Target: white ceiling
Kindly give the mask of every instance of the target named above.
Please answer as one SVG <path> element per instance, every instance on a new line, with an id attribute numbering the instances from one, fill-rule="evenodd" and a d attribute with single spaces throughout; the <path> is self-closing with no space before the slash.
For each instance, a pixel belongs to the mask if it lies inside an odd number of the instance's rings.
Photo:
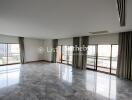
<path id="1" fill-rule="evenodd" d="M 126 27 L 120 27 L 116 2 L 116 0 L 0 0 L 0 34 L 29 37 L 48 39 L 49 38 L 64 38 L 78 36 L 89 35 L 89 32 L 93 32 L 100 31 L 108 30 L 110 34 L 111 33 L 117 33 L 121 31 L 125 31 L 130 30 L 132 29 L 132 12 L 131 14 L 132 6 L 132 0 L 127 0 L 127 13 L 126 11 L 127 18 L 126 23 Z"/>

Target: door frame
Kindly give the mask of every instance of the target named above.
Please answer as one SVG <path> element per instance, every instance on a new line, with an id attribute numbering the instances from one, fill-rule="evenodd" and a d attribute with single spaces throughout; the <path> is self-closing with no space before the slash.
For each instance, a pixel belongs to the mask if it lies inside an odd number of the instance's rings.
<path id="1" fill-rule="evenodd" d="M 110 55 L 110 68 L 107 68 L 111 70 L 108 72 L 106 72 L 98 70 L 96 69 L 99 67 L 106 68 L 102 66 L 98 66 L 98 45 L 102 45 L 100 44 L 90 44 L 87 46 L 91 45 L 95 45 L 95 56 L 96 54 L 95 58 L 96 57 L 95 61 L 96 59 L 95 63 L 96 62 L 94 66 L 94 69 L 90 68 L 86 68 L 86 69 L 95 71 L 104 73 L 113 75 L 117 75 L 113 73 L 111 73 L 112 67 L 112 54 L 113 50 L 112 52 L 112 46 L 115 45 L 119 45 L 117 44 L 101 44 L 104 45 L 110 45 L 111 46 Z"/>
<path id="2" fill-rule="evenodd" d="M 7 46 L 6 50 L 7 48 L 7 53 L 6 51 L 7 55 L 6 53 L 7 57 L 6 55 L 7 59 L 7 63 L 6 64 L 1 64 L 0 66 L 10 65 L 19 64 L 20 64 L 20 62 L 16 63 L 8 63 L 9 62 L 8 59 L 8 44 L 19 44 L 19 48 L 20 48 L 20 44 L 18 43 L 6 43 L 0 42 L 0 44 L 6 44 Z"/>
<path id="3" fill-rule="evenodd" d="M 66 46 L 67 47 L 67 51 L 68 50 L 68 46 L 72 46 L 70 45 L 57 45 L 61 47 L 61 62 L 56 62 L 59 63 L 69 65 L 73 65 L 68 63 L 69 61 L 68 60 L 68 56 L 66 62 L 67 63 L 63 63 L 63 58 L 62 53 L 63 55 L 62 50 L 63 52 L 63 46 Z M 68 55 L 68 51 L 67 52 L 67 57 Z"/>
<path id="4" fill-rule="evenodd" d="M 95 68 L 91 69 L 93 68 L 85 68 L 91 70 L 95 70 L 96 72 L 97 67 L 96 69 L 97 61 L 97 50 L 96 50 L 98 46 L 96 45 L 98 44 L 90 44 L 87 46 L 91 45 L 89 46 L 95 46 L 95 60 L 94 58 L 95 62 L 94 60 L 94 65 L 90 65 L 88 66 L 93 66 Z M 87 52 L 88 52 L 88 51 L 87 50 Z M 87 63 L 87 65 L 88 65 L 88 64 Z"/>

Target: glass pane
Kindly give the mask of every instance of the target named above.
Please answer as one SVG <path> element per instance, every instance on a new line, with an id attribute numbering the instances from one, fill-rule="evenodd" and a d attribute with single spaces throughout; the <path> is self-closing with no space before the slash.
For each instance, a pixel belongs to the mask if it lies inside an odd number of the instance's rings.
<path id="1" fill-rule="evenodd" d="M 95 52 L 96 54 L 95 49 L 95 45 L 90 45 L 89 44 L 88 49 L 87 55 L 95 56 Z"/>
<path id="2" fill-rule="evenodd" d="M 98 66 L 97 69 L 99 71 L 110 73 L 110 68 L 107 68 Z"/>
<path id="3" fill-rule="evenodd" d="M 95 69 L 96 59 L 96 53 L 95 49 L 96 51 L 95 45 L 90 45 L 88 46 L 87 57 L 87 68 L 94 69 Z"/>
<path id="4" fill-rule="evenodd" d="M 118 52 L 118 45 L 112 45 L 112 61 L 111 70 L 112 68 L 111 73 L 116 74 L 117 64 Z"/>
<path id="5" fill-rule="evenodd" d="M 110 58 L 104 57 L 98 57 L 98 66 L 109 68 L 110 68 Z"/>
<path id="6" fill-rule="evenodd" d="M 7 64 L 7 44 L 0 44 L 0 65 Z"/>
<path id="7" fill-rule="evenodd" d="M 59 62 L 61 62 L 61 46 L 57 46 L 57 57 L 56 61 Z"/>
<path id="8" fill-rule="evenodd" d="M 73 46 L 68 46 L 68 64 L 72 64 L 72 60 L 73 52 Z"/>
<path id="9" fill-rule="evenodd" d="M 70 54 L 68 64 L 72 64 L 72 58 L 73 58 Z"/>
<path id="10" fill-rule="evenodd" d="M 95 64 L 95 59 L 96 61 L 95 57 L 88 57 L 87 60 L 87 64 L 90 65 L 94 66 Z"/>
<path id="11" fill-rule="evenodd" d="M 110 59 L 111 49 L 111 45 L 98 45 L 98 59 L 97 66 L 97 70 L 105 72 L 110 72 Z"/>
<path id="12" fill-rule="evenodd" d="M 67 58 L 68 60 L 67 55 L 67 46 L 62 46 L 62 63 L 67 63 Z"/>
<path id="13" fill-rule="evenodd" d="M 15 63 L 20 63 L 20 51 L 19 44 L 8 44 L 8 64 Z"/>
<path id="14" fill-rule="evenodd" d="M 98 45 L 98 56 L 101 57 L 110 57 L 111 47 L 111 45 Z"/>
<path id="15" fill-rule="evenodd" d="M 61 52 L 62 52 L 62 63 L 68 64 L 72 64 L 73 50 L 73 46 L 59 46 L 57 48 L 57 62 L 61 62 Z M 61 47 L 62 47 L 62 51 L 61 51 Z"/>

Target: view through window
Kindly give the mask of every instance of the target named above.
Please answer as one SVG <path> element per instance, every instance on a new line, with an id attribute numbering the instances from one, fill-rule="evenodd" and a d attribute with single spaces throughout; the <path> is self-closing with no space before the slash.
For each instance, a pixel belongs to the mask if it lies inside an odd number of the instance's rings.
<path id="1" fill-rule="evenodd" d="M 2 44 L 1 42 L 0 47 L 0 65 L 9 64 L 16 63 L 20 63 L 20 51 L 19 44 Z"/>
<path id="2" fill-rule="evenodd" d="M 98 55 L 97 66 L 97 70 L 106 72 L 110 72 L 110 63 L 111 49 L 111 45 L 98 45 Z"/>
<path id="3" fill-rule="evenodd" d="M 100 45 L 94 44 L 96 45 L 88 45 L 87 56 L 87 68 L 99 71 L 108 73 L 112 74 L 116 74 L 117 65 L 118 49 L 118 45 L 113 45 L 115 44 L 109 45 Z M 72 64 L 73 47 L 74 46 L 66 46 L 60 45 L 62 46 L 58 46 L 57 49 L 57 62 L 58 62 L 66 64 Z"/>
<path id="4" fill-rule="evenodd" d="M 61 46 L 57 46 L 57 51 L 56 62 L 62 63 L 61 62 L 61 56 L 62 58 L 61 50 Z"/>
<path id="5" fill-rule="evenodd" d="M 117 65 L 118 49 L 118 45 L 90 45 L 88 46 L 87 57 L 87 68 L 88 68 L 104 72 L 112 74 L 116 74 Z"/>
<path id="6" fill-rule="evenodd" d="M 60 62 L 66 64 L 72 64 L 72 60 L 73 50 L 73 46 L 61 46 L 63 45 L 57 47 L 57 58 L 56 56 L 57 60 L 56 58 L 57 62 Z"/>
<path id="7" fill-rule="evenodd" d="M 87 68 L 95 69 L 96 61 L 96 46 L 94 45 L 90 45 L 88 46 L 87 59 Z"/>
<path id="8" fill-rule="evenodd" d="M 0 65 L 7 64 L 7 44 L 0 44 Z"/>

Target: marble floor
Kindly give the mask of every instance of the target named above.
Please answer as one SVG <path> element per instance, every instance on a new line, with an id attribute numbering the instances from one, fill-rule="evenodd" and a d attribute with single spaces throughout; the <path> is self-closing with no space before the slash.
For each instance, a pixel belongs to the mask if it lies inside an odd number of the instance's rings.
<path id="1" fill-rule="evenodd" d="M 0 66 L 0 100 L 132 100 L 132 83 L 131 81 L 123 80 L 119 79 L 114 76 L 97 72 L 87 70 L 85 71 L 74 69 L 70 66 L 61 64 L 57 64 L 41 62 L 42 63 L 33 63 L 21 65 L 20 64 L 16 65 L 4 66 Z"/>

